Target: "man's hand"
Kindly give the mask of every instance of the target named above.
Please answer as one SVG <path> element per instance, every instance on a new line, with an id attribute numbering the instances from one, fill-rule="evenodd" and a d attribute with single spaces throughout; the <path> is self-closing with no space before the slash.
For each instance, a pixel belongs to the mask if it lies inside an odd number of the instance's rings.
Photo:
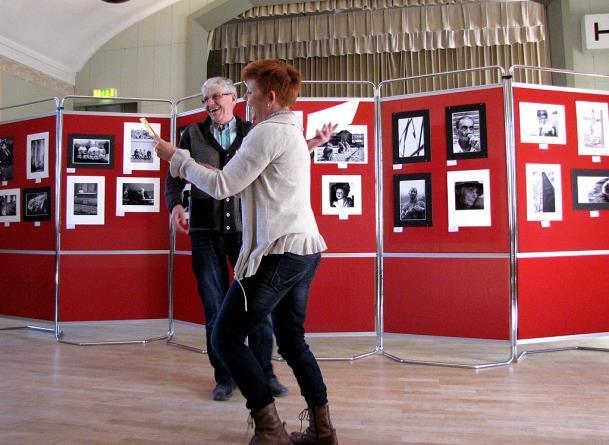
<path id="1" fill-rule="evenodd" d="M 162 159 L 169 162 L 173 155 L 177 151 L 177 147 L 166 141 L 162 139 L 155 134 L 153 139 L 156 144 L 155 148 L 158 156 Z"/>
<path id="2" fill-rule="evenodd" d="M 324 124 L 321 129 L 316 129 L 316 133 L 314 138 L 310 139 L 307 144 L 309 149 L 309 152 L 313 152 L 314 149 L 328 142 L 333 133 L 339 125 L 331 122 L 327 122 L 329 123 Z"/>
<path id="3" fill-rule="evenodd" d="M 177 232 L 181 233 L 188 234 L 188 221 L 185 210 L 183 206 L 178 204 L 173 207 L 171 214 L 171 220 Z"/>

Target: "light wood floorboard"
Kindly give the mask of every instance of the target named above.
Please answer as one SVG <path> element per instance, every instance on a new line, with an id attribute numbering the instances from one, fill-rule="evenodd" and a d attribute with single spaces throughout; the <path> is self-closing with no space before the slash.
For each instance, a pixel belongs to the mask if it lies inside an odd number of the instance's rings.
<path id="1" fill-rule="evenodd" d="M 320 362 L 328 388 L 333 421 L 341 444 L 396 444 L 609 444 L 609 353 L 577 351 L 532 355 L 513 365 L 481 371 L 400 364 L 377 354 L 354 362 Z M 75 346 L 55 342 L 52 334 L 23 330 L 0 331 L 0 444 L 246 444 L 252 432 L 247 432 L 247 411 L 239 391 L 229 402 L 213 402 L 209 397 L 214 385 L 212 369 L 206 356 L 157 341 L 143 345 Z M 507 343 L 408 338 L 387 336 L 383 345 L 391 354 L 425 360 L 499 360 L 508 354 Z M 167 329 L 166 321 L 63 325 L 67 339 L 80 341 L 161 336 Z M 319 356 L 349 356 L 374 350 L 374 337 L 311 337 L 312 350 Z M 304 406 L 291 371 L 284 362 L 275 362 L 276 373 L 290 391 L 289 397 L 276 400 L 279 411 L 289 430 L 299 430 L 298 414 Z M 203 345 L 203 328 L 178 324 L 175 341 L 198 347 Z M 599 338 L 584 341 L 525 346 L 531 350 L 573 344 L 609 347 L 609 339 Z M 20 320 L 0 318 L 0 328 L 21 324 Z"/>

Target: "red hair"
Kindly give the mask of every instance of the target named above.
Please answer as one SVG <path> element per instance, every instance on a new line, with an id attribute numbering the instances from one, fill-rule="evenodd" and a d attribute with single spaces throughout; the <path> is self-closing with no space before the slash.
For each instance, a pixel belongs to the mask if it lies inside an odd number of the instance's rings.
<path id="1" fill-rule="evenodd" d="M 292 106 L 295 102 L 299 92 L 302 79 L 300 72 L 293 66 L 277 59 L 266 59 L 251 62 L 243 68 L 241 75 L 242 81 L 250 80 L 254 80 L 263 93 L 267 94 L 271 91 L 275 91 L 277 101 L 281 106 L 288 107 Z"/>

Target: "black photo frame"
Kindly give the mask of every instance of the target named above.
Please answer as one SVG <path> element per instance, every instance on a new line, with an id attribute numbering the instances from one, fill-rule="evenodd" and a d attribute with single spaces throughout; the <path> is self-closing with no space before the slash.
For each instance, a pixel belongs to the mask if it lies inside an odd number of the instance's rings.
<path id="1" fill-rule="evenodd" d="M 422 162 L 431 162 L 430 126 L 430 117 L 429 110 L 418 110 L 395 113 L 392 116 L 393 164 L 402 164 Z"/>
<path id="2" fill-rule="evenodd" d="M 573 206 L 574 210 L 609 210 L 609 170 L 603 169 L 571 169 L 571 175 Z"/>
<path id="3" fill-rule="evenodd" d="M 445 107 L 446 130 L 447 159 L 452 160 L 480 158 L 488 158 L 487 145 L 487 137 L 485 103 L 473 104 Z M 471 131 L 465 135 L 466 129 L 462 131 L 459 128 L 471 127 Z M 467 118 L 472 122 L 466 122 Z"/>
<path id="4" fill-rule="evenodd" d="M 115 150 L 115 139 L 114 135 L 80 134 L 68 134 L 67 161 L 67 166 L 73 168 L 91 168 L 112 169 L 114 166 Z"/>
<path id="5" fill-rule="evenodd" d="M 431 173 L 419 173 L 415 174 L 408 174 L 394 175 L 394 227 L 428 227 L 432 226 L 432 196 Z M 413 189 L 417 191 L 413 198 L 411 194 Z"/>
<path id="6" fill-rule="evenodd" d="M 38 187 L 36 188 L 27 188 L 22 190 L 22 208 L 21 217 L 22 221 L 49 221 L 51 218 L 52 207 L 51 196 L 51 187 Z"/>

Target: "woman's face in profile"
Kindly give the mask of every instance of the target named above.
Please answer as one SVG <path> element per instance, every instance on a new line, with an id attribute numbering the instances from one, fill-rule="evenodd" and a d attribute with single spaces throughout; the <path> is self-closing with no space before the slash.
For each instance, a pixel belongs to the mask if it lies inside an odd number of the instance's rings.
<path id="1" fill-rule="evenodd" d="M 250 107 L 253 114 L 252 118 L 252 122 L 256 124 L 264 120 L 268 115 L 270 111 L 268 97 L 259 89 L 256 81 L 252 79 L 249 79 L 244 82 L 247 88 L 245 95 L 247 102 Z"/>

